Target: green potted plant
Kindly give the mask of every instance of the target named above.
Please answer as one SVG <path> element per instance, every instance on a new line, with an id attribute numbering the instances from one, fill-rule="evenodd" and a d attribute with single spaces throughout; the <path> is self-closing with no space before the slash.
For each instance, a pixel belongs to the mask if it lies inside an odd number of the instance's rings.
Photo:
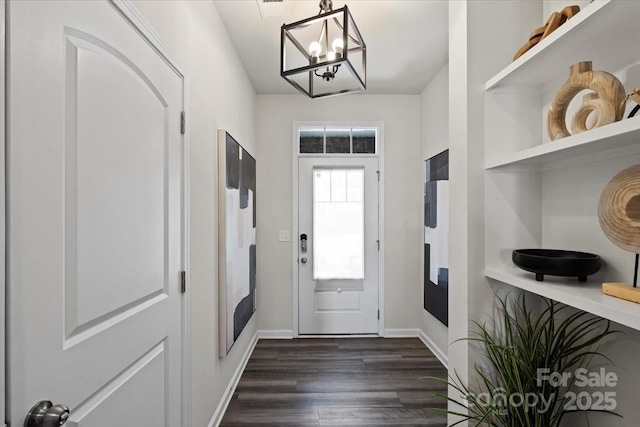
<path id="1" fill-rule="evenodd" d="M 571 413 L 592 411 L 609 413 L 615 415 L 615 393 L 607 390 L 607 386 L 613 386 L 617 380 L 615 373 L 589 370 L 591 364 L 597 356 L 609 360 L 597 348 L 606 337 L 617 332 L 612 330 L 609 321 L 546 299 L 542 308 L 536 312 L 524 294 L 512 303 L 506 298 L 499 298 L 498 315 L 488 324 L 473 322 L 477 330 L 468 340 L 478 343 L 484 357 L 491 367 L 487 369 L 477 363 L 474 370 L 479 384 L 473 388 L 465 384 L 457 374 L 449 379 L 437 379 L 456 389 L 456 395 L 435 394 L 460 406 L 460 410 L 431 408 L 435 411 L 458 415 L 462 418 L 453 426 L 469 420 L 471 426 L 514 427 L 558 427 L 565 416 Z M 600 388 L 591 390 L 587 387 L 597 381 Z"/>

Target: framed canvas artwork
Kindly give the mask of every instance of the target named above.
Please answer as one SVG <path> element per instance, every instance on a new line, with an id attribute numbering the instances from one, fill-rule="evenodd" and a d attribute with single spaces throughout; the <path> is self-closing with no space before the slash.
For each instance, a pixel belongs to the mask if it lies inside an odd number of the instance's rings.
<path id="1" fill-rule="evenodd" d="M 448 327 L 448 272 L 449 208 L 449 151 L 447 150 L 425 161 L 424 204 L 425 208 L 424 217 L 424 308 L 441 322 Z"/>
<path id="2" fill-rule="evenodd" d="M 226 130 L 218 130 L 219 181 L 218 188 L 219 281 L 218 288 L 219 292 L 220 356 L 223 357 L 228 353 L 256 310 L 256 161 Z"/>

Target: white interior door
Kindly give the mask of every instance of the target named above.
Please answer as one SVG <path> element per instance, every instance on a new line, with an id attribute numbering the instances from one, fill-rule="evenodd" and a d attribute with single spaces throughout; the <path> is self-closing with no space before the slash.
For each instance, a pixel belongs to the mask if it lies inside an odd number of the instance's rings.
<path id="1" fill-rule="evenodd" d="M 13 1 L 8 4 L 8 178 L 7 211 L 9 340 L 8 345 L 9 420 L 12 426 L 22 426 L 28 410 L 39 400 L 68 405 L 72 411 L 66 426 L 123 427 L 181 426 L 181 309 L 180 276 L 182 260 L 182 139 L 179 126 L 183 95 L 183 79 L 111 3 L 103 1 Z"/>
<path id="2" fill-rule="evenodd" d="M 298 241 L 299 263 L 299 334 L 365 334 L 378 332 L 378 265 L 379 261 L 378 230 L 378 158 L 322 158 L 300 157 L 298 172 L 299 230 Z"/>

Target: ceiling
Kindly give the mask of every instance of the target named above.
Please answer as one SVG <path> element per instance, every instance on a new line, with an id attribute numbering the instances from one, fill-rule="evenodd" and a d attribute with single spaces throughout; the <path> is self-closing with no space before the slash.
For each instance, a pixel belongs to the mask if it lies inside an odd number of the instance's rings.
<path id="1" fill-rule="evenodd" d="M 446 63 L 448 55 L 448 6 L 446 0 L 348 0 L 334 0 L 333 7 L 337 9 L 347 4 L 367 46 L 367 94 L 419 94 L 442 66 Z M 319 14 L 319 0 L 284 0 L 277 11 L 281 16 L 263 18 L 257 0 L 214 0 L 215 4 L 255 89 L 258 94 L 290 94 L 298 92 L 281 77 L 279 69 L 280 51 L 280 26 L 296 21 Z"/>

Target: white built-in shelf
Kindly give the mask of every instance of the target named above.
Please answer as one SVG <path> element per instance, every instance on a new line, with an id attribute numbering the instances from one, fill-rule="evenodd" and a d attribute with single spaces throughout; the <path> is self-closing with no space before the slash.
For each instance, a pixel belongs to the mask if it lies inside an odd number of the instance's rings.
<path id="1" fill-rule="evenodd" d="M 605 151 L 640 144 L 640 116 L 629 119 L 624 119 L 615 123 L 557 140 L 549 142 L 511 154 L 499 154 L 487 160 L 485 166 L 486 170 L 517 169 L 530 170 L 532 166 L 539 166 L 560 160 L 573 159 L 591 154 L 601 153 Z"/>
<path id="2" fill-rule="evenodd" d="M 485 268 L 485 276 L 489 278 L 524 290 L 590 313 L 640 331 L 640 305 L 620 299 L 605 295 L 601 291 L 602 282 L 589 281 L 580 284 L 576 278 L 565 278 L 550 276 L 545 276 L 543 283 L 536 281 L 534 273 L 529 273 L 512 266 L 506 266 L 499 269 Z"/>
<path id="3" fill-rule="evenodd" d="M 554 88 L 547 87 L 569 76 L 569 67 L 577 62 L 592 61 L 594 69 L 628 70 L 640 60 L 640 0 L 595 0 L 542 41 L 486 82 L 485 89 L 491 98 L 524 94 L 527 102 L 536 103 L 538 98 L 527 96 L 531 94 L 549 95 Z M 592 162 L 640 153 L 640 117 L 635 117 L 551 142 L 543 142 L 530 148 L 514 152 L 491 150 L 492 140 L 485 140 L 485 169 L 497 172 L 543 171 L 560 169 L 567 165 L 584 165 Z M 485 277 L 545 297 L 640 331 L 640 305 L 602 294 L 600 281 L 578 282 L 577 278 L 560 278 L 546 275 L 544 282 L 535 281 L 535 274 L 522 271 L 509 263 L 497 266 L 492 263 L 485 270 Z M 509 194 L 499 194 L 496 199 L 495 191 L 485 193 L 485 203 L 504 207 L 505 218 L 487 217 L 488 229 L 495 230 L 502 221 L 511 224 L 521 224 L 521 231 L 529 233 L 527 226 L 540 227 L 536 218 L 523 217 L 521 212 L 512 207 L 518 204 Z M 510 124 L 516 118 L 518 123 L 526 122 L 520 115 L 527 113 L 528 109 L 495 108 L 486 110 L 485 126 L 505 120 Z M 504 251 L 506 246 L 518 244 L 507 236 L 501 241 L 488 244 L 488 254 Z M 527 140 L 531 138 L 531 133 L 523 129 L 521 137 Z M 543 109 L 547 99 L 540 96 L 539 108 Z M 630 86 L 637 79 L 634 74 L 628 77 Z M 545 195 L 540 184 L 539 195 L 542 199 Z M 542 210 L 541 215 L 550 214 Z"/>
<path id="4" fill-rule="evenodd" d="M 640 0 L 595 0 L 519 58 L 503 69 L 485 84 L 485 91 L 504 86 L 533 86 L 542 85 L 557 77 L 559 72 L 564 71 L 568 77 L 570 65 L 583 61 L 593 61 L 595 69 L 600 69 L 599 64 L 603 63 L 615 53 L 638 43 L 640 39 L 638 28 L 640 13 Z"/>

